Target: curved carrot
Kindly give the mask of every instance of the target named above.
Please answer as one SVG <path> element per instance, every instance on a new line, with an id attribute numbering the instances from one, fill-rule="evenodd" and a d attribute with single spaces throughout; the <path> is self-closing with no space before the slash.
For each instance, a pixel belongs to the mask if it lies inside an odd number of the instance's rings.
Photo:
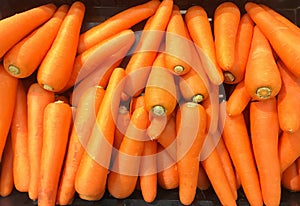
<path id="1" fill-rule="evenodd" d="M 72 114 L 71 107 L 67 104 L 61 101 L 57 101 L 48 104 L 44 111 L 43 136 L 43 143 L 41 156 L 40 171 L 40 180 L 38 196 L 38 205 L 55 205 L 59 181 L 60 176 L 66 151 L 69 137 L 69 132 L 71 124 Z"/>
<path id="2" fill-rule="evenodd" d="M 214 44 L 213 34 L 210 22 L 209 22 L 207 14 L 203 7 L 199 6 L 191 6 L 187 11 L 185 16 L 185 20 L 191 37 L 196 46 L 198 54 L 201 58 L 206 74 L 213 84 L 219 85 L 223 82 L 224 78 L 222 71 L 220 67 L 217 62 L 216 57 L 215 42 Z"/>
<path id="3" fill-rule="evenodd" d="M 198 175 L 197 188 L 201 190 L 206 190 L 210 188 L 211 184 L 211 183 L 200 161 L 199 166 L 199 171 Z"/>
<path id="4" fill-rule="evenodd" d="M 277 111 L 277 102 L 275 97 L 264 101 L 251 102 L 250 107 L 250 127 L 251 139 L 254 155 L 255 161 L 257 166 L 258 172 L 261 188 L 263 200 L 266 205 L 279 205 L 281 197 L 281 186 L 280 179 L 281 181 L 280 165 L 278 155 L 278 135 L 279 127 Z"/>
<path id="5" fill-rule="evenodd" d="M 79 54 L 83 52 L 99 42 L 103 41 L 108 38 L 126 29 L 130 28 L 136 24 L 146 19 L 154 14 L 161 2 L 157 0 L 152 0 L 142 4 L 138 5 L 124 10 L 111 17 L 105 21 L 99 24 L 85 32 L 80 35 L 79 43 L 78 48 L 78 52 Z"/>
<path id="6" fill-rule="evenodd" d="M 257 4 L 248 1 L 245 5 L 245 9 L 249 15 L 269 41 L 272 47 L 281 60 L 282 60 L 287 67 L 295 76 L 300 77 L 300 72 L 298 67 L 300 63 L 300 59 L 299 55 L 300 53 L 300 49 L 298 46 L 300 43 L 300 37 L 287 26 L 283 23 L 274 17 L 269 13 Z"/>
<path id="7" fill-rule="evenodd" d="M 83 3 L 79 1 L 75 1 L 70 7 L 62 23 L 54 41 L 51 46 L 49 50 L 43 60 L 38 70 L 37 77 L 38 83 L 45 89 L 57 92 L 63 89 L 70 77 L 74 62 L 78 45 L 79 35 L 83 19 L 85 12 L 85 7 Z"/>
<path id="8" fill-rule="evenodd" d="M 15 45 L 5 54 L 4 59 L 4 66 L 7 71 L 12 75 L 19 78 L 24 78 L 30 76 L 38 67 L 47 53 L 53 42 L 55 38 L 63 20 L 68 12 L 69 6 L 65 4 L 58 8 L 52 18 L 45 23 L 40 27 L 35 30 Z"/>
<path id="9" fill-rule="evenodd" d="M 118 114 L 116 122 L 116 127 L 114 137 L 114 145 L 113 143 L 114 148 L 119 149 L 121 143 L 124 136 L 126 130 L 129 124 L 130 120 L 130 115 L 129 111 L 126 106 L 122 105 L 120 105 L 118 112 Z"/>
<path id="10" fill-rule="evenodd" d="M 98 110 L 103 99 L 105 91 L 102 87 L 97 86 L 87 89 L 86 91 L 82 96 L 76 108 L 76 115 L 74 120 L 73 127 L 71 132 L 63 168 L 60 179 L 56 201 L 59 205 L 66 205 L 71 203 L 75 194 L 75 185 L 74 187 L 76 173 L 86 146 L 87 146 L 91 131 L 94 125 Z"/>
<path id="11" fill-rule="evenodd" d="M 2 31 L 0 35 L 0 40 L 1 44 L 0 49 L 0 60 L 4 55 L 4 54 L 18 42 L 28 34 L 52 17 L 57 7 L 53 4 L 46 4 L 20 13 L 1 20 L 0 23 L 0 30 Z"/>
<path id="12" fill-rule="evenodd" d="M 273 97 L 277 95 L 281 87 L 281 79 L 279 71 L 272 53 L 271 47 L 268 41 L 264 35 L 256 25 L 254 28 L 252 41 L 248 60 L 246 68 L 245 77 L 245 87 L 251 97 L 256 100 L 262 100 L 267 99 Z"/>

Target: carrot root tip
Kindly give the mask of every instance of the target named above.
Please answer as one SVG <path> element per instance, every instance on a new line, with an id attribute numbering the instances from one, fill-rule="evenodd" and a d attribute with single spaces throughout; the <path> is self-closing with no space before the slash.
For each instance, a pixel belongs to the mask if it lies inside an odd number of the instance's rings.
<path id="1" fill-rule="evenodd" d="M 43 84 L 42 87 L 47 90 L 52 91 L 54 90 L 53 87 L 49 86 L 51 85 Z"/>
<path id="2" fill-rule="evenodd" d="M 192 102 L 199 103 L 203 101 L 204 97 L 204 96 L 200 94 L 197 94 L 192 97 Z"/>
<path id="3" fill-rule="evenodd" d="M 152 113 L 156 116 L 162 116 L 166 114 L 166 111 L 164 107 L 160 105 L 155 105 L 157 106 L 153 106 L 151 112 L 152 110 Z"/>
<path id="4" fill-rule="evenodd" d="M 230 72 L 227 71 L 223 73 L 224 77 L 224 82 L 230 83 L 234 82 L 235 78 L 235 76 Z"/>
<path id="5" fill-rule="evenodd" d="M 17 67 L 13 65 L 9 65 L 8 69 L 10 73 L 12 73 L 14 75 L 19 75 L 20 73 L 20 69 Z"/>
<path id="6" fill-rule="evenodd" d="M 173 69 L 176 74 L 180 74 L 184 71 L 184 67 L 180 65 L 176 65 Z"/>
<path id="7" fill-rule="evenodd" d="M 256 96 L 260 99 L 267 99 L 271 96 L 272 92 L 272 90 L 268 87 L 264 86 L 259 88 L 256 90 Z"/>

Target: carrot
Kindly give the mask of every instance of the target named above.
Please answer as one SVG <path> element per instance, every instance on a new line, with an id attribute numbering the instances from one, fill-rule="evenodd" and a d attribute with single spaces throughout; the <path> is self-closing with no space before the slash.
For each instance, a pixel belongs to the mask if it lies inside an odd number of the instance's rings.
<path id="1" fill-rule="evenodd" d="M 258 169 L 259 178 L 261 186 L 263 200 L 266 205 L 279 205 L 281 197 L 281 177 L 279 160 L 278 155 L 278 141 L 279 133 L 278 135 L 279 127 L 277 111 L 277 102 L 275 97 L 264 101 L 251 102 L 250 107 L 250 124 L 251 138 L 255 161 Z"/>
<path id="2" fill-rule="evenodd" d="M 278 98 L 278 117 L 279 121 L 280 129 L 287 132 L 293 132 L 300 128 L 300 109 L 298 106 L 300 95 L 299 96 L 300 90 L 300 84 L 299 79 L 294 76 L 286 67 L 282 62 L 281 60 L 278 60 L 277 63 L 281 76 L 282 82 L 282 87 L 279 92 L 277 96 Z"/>
<path id="3" fill-rule="evenodd" d="M 10 134 L 7 138 L 6 144 L 4 149 L 3 156 L 1 163 L 0 180 L 0 195 L 1 197 L 5 197 L 9 196 L 12 192 L 14 187 L 13 168 L 13 153 L 12 148 L 11 137 Z"/>
<path id="4" fill-rule="evenodd" d="M 66 205 L 71 203 L 73 198 L 75 194 L 75 185 L 74 187 L 76 173 L 86 146 L 87 146 L 91 131 L 94 125 L 98 110 L 105 94 L 105 91 L 102 87 L 96 86 L 88 89 L 86 91 L 82 96 L 80 100 L 76 109 L 76 116 L 74 120 L 73 127 L 71 132 L 65 159 L 60 179 L 57 196 L 57 203 L 61 205 Z"/>
<path id="5" fill-rule="evenodd" d="M 120 105 L 118 112 L 118 114 L 116 122 L 116 127 L 114 137 L 114 143 L 113 145 L 115 149 L 119 149 L 121 143 L 124 136 L 126 130 L 129 124 L 130 120 L 130 115 L 129 111 L 126 106 L 122 105 Z"/>
<path id="6" fill-rule="evenodd" d="M 157 145 L 157 141 L 149 140 L 150 141 L 145 141 L 144 145 L 144 149 L 142 154 L 142 158 L 140 163 L 139 174 L 140 185 L 142 194 L 144 201 L 150 203 L 154 201 L 156 197 L 157 193 Z"/>
<path id="7" fill-rule="evenodd" d="M 281 180 L 282 186 L 290 191 L 300 191 L 300 178 L 298 170 L 297 160 L 291 164 L 282 174 Z"/>
<path id="8" fill-rule="evenodd" d="M 167 116 L 163 115 L 164 116 L 157 116 L 153 114 L 149 114 L 150 124 L 147 129 L 147 134 L 150 138 L 152 140 L 157 140 L 165 128 L 168 121 L 168 117 L 169 119 L 171 115 Z"/>
<path id="9" fill-rule="evenodd" d="M 157 150 L 157 181 L 158 185 L 164 189 L 169 190 L 173 189 L 178 188 L 178 175 L 177 164 L 175 160 L 170 156 L 164 147 L 159 144 L 158 143 Z"/>
<path id="10" fill-rule="evenodd" d="M 143 106 L 145 106 L 145 102 L 144 93 L 140 93 L 142 94 L 136 97 L 132 97 L 130 100 L 129 107 L 129 112 L 131 116 L 133 112 L 136 108 Z"/>
<path id="11" fill-rule="evenodd" d="M 69 6 L 65 4 L 58 8 L 53 17 L 41 26 L 35 30 L 15 45 L 5 54 L 4 59 L 4 66 L 7 71 L 12 75 L 19 78 L 24 78 L 30 76 L 38 67 L 47 53 L 53 42 L 55 38 L 63 20 L 68 12 Z"/>
<path id="12" fill-rule="evenodd" d="M 55 100 L 55 96 L 53 92 L 45 90 L 37 83 L 33 83 L 29 88 L 27 94 L 27 109 L 28 117 L 27 121 L 28 127 L 28 153 L 30 172 L 29 179 L 28 192 L 29 198 L 33 200 L 37 200 L 38 196 L 38 189 L 40 173 L 40 167 L 43 137 L 43 128 L 44 110 L 47 105 Z"/>
<path id="13" fill-rule="evenodd" d="M 30 175 L 28 148 L 28 140 L 27 109 L 27 98 L 24 86 L 20 80 L 19 84 L 18 84 L 16 100 L 13 117 L 12 118 L 10 129 L 12 145 L 13 153 L 13 172 L 15 188 L 21 192 L 28 192 L 29 177 Z"/>
<path id="14" fill-rule="evenodd" d="M 248 58 L 253 35 L 254 23 L 247 13 L 246 13 L 241 16 L 236 36 L 235 55 L 233 67 L 232 67 L 228 70 L 224 72 L 224 82 L 230 84 L 235 84 L 240 82 L 244 77 L 247 62 Z"/>
<path id="15" fill-rule="evenodd" d="M 245 5 L 245 9 L 249 15 L 269 41 L 272 47 L 276 53 L 283 62 L 287 67 L 296 77 L 300 77 L 300 72 L 298 66 L 300 62 L 300 57 L 297 55 L 300 54 L 300 49 L 298 46 L 300 43 L 300 37 L 287 26 L 285 24 L 278 20 L 265 10 L 257 4 L 248 1 Z"/>
<path id="16" fill-rule="evenodd" d="M 67 104 L 61 101 L 57 101 L 48 104 L 44 110 L 43 133 L 43 141 L 41 157 L 40 170 L 40 181 L 38 195 L 38 205 L 44 206 L 47 205 L 55 205 L 60 175 L 67 147 L 71 122 L 72 114 L 71 107 Z"/>
<path id="17" fill-rule="evenodd" d="M 183 75 L 187 73 L 191 70 L 192 56 L 192 51 L 191 47 L 193 46 L 189 40 L 185 23 L 179 8 L 177 5 L 173 5 L 173 9 L 168 25 L 166 29 L 165 44 L 165 65 L 168 70 L 177 75 Z"/>
<path id="18" fill-rule="evenodd" d="M 121 93 L 123 89 L 124 84 L 125 72 L 123 68 L 115 68 L 112 74 L 101 104 L 97 113 L 96 122 L 93 128 L 85 151 L 81 159 L 75 178 L 75 191 L 79 194 L 80 198 L 88 200 L 96 200 L 101 198 L 104 194 L 106 187 L 107 176 L 110 163 L 114 138 L 115 126 L 120 100 Z"/>
<path id="19" fill-rule="evenodd" d="M 220 85 L 224 81 L 224 77 L 221 69 L 217 62 L 216 57 L 216 53 L 212 30 L 206 11 L 200 6 L 191 6 L 187 11 L 185 15 L 185 20 L 188 30 L 193 41 L 195 43 L 198 54 L 200 56 L 203 66 L 208 77 L 213 84 Z"/>
<path id="20" fill-rule="evenodd" d="M 0 35 L 0 40 L 1 44 L 0 49 L 0 60 L 4 55 L 4 54 L 18 42 L 27 35 L 39 26 L 45 22 L 52 17 L 57 7 L 53 4 L 46 4 L 41 6 L 30 9 L 6 18 L 0 21 L 0 30 L 2 31 Z"/>
<path id="21" fill-rule="evenodd" d="M 132 194 L 136 186 L 139 173 L 140 164 L 141 158 L 144 148 L 146 136 L 146 129 L 148 125 L 148 113 L 145 107 L 140 107 L 135 109 L 133 113 L 128 127 L 119 149 L 119 153 L 117 155 L 115 160 L 112 165 L 111 172 L 108 174 L 107 185 L 108 190 L 111 195 L 116 198 L 121 199 L 125 198 Z M 130 167 L 127 166 L 130 165 Z"/>
<path id="22" fill-rule="evenodd" d="M 235 116 L 229 116 L 226 113 L 223 131 L 222 135 L 224 142 L 232 160 L 233 164 L 240 179 L 242 188 L 245 193 L 247 199 L 251 205 L 263 205 L 263 201 L 261 191 L 260 184 L 252 149 L 248 133 L 247 128 L 243 114 L 239 114 Z M 244 163 L 247 162 L 247 164 Z"/>
<path id="23" fill-rule="evenodd" d="M 75 1 L 70 7 L 62 23 L 54 41 L 40 65 L 37 75 L 37 79 L 39 84 L 45 89 L 56 92 L 62 90 L 67 83 L 71 74 L 75 58 L 77 48 L 78 44 L 79 35 L 85 11 L 85 7 L 83 3 L 79 1 Z"/>
<path id="24" fill-rule="evenodd" d="M 273 97 L 277 95 L 281 87 L 281 79 L 279 71 L 272 53 L 271 47 L 268 41 L 264 35 L 256 25 L 254 28 L 252 41 L 248 60 L 245 73 L 245 87 L 251 97 L 256 100 L 262 100 L 267 99 Z"/>
<path id="25" fill-rule="evenodd" d="M 227 101 L 226 107 L 226 111 L 230 116 L 234 116 L 242 113 L 250 101 L 251 99 L 251 97 L 245 87 L 245 83 L 244 80 L 241 80 L 236 86 L 233 91 L 230 95 Z"/>
<path id="26" fill-rule="evenodd" d="M 5 146 L 6 139 L 10 129 L 10 125 L 12 120 L 16 99 L 18 80 L 17 78 L 13 77 L 7 73 L 4 69 L 3 64 L 0 64 L 0 100 L 1 98 L 0 105 L 0 115 L 1 113 L 0 120 L 0 158 L 2 158 L 2 154 Z"/>
<path id="27" fill-rule="evenodd" d="M 200 105 L 192 102 L 182 103 L 181 108 L 177 110 L 176 119 L 177 141 L 177 162 L 179 178 L 179 198 L 181 203 L 187 205 L 191 204 L 195 197 L 197 185 L 197 181 L 199 169 L 199 157 L 200 153 L 206 134 L 206 114 L 205 109 Z"/>
<path id="28" fill-rule="evenodd" d="M 161 2 L 157 0 L 152 0 L 146 2 L 146 3 L 131 7 L 120 12 L 111 17 L 105 21 L 93 27 L 80 35 L 79 43 L 78 48 L 78 53 L 80 54 L 99 42 L 103 41 L 108 38 L 126 29 L 130 28 L 136 24 L 146 19 L 154 14 Z"/>
<path id="29" fill-rule="evenodd" d="M 215 9 L 214 14 L 213 24 L 214 28 L 214 35 L 215 41 L 216 55 L 217 61 L 221 68 L 225 71 L 231 70 L 234 64 L 235 60 L 235 48 L 237 36 L 238 26 L 239 28 L 240 16 L 241 16 L 240 11 L 236 4 L 232 2 L 223 2 Z"/>
<path id="30" fill-rule="evenodd" d="M 127 29 L 120 32 L 102 41 L 80 54 L 76 56 L 73 67 L 71 75 L 66 85 L 63 90 L 64 91 L 68 90 L 77 83 L 79 82 L 87 76 L 94 71 L 105 61 L 109 58 L 114 57 L 114 61 L 118 61 L 118 60 L 123 58 L 133 44 L 135 40 L 135 35 L 131 29 Z M 118 56 L 120 50 L 122 51 L 122 55 Z"/>
<path id="31" fill-rule="evenodd" d="M 211 184 L 209 179 L 200 161 L 199 166 L 199 171 L 198 175 L 197 188 L 200 190 L 206 190 L 210 188 Z"/>
<path id="32" fill-rule="evenodd" d="M 153 15 L 146 23 L 134 52 L 131 57 L 125 69 L 127 75 L 126 82 L 124 89 L 125 93 L 130 96 L 138 96 L 146 85 L 149 74 L 151 70 L 150 68 L 155 60 L 158 50 L 164 37 L 164 32 L 166 29 L 172 12 L 173 4 L 173 0 L 163 0 L 160 4 L 156 11 Z"/>

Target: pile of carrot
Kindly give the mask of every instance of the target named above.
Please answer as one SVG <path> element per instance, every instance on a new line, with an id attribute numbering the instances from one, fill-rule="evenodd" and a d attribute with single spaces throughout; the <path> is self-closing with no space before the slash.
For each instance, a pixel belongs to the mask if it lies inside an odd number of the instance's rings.
<path id="1" fill-rule="evenodd" d="M 148 2 L 125 9 L 86 31 L 82 31 L 86 9 L 84 3 L 78 1 L 63 5 L 46 4 L 0 20 L 0 158 L 0 195 L 5 198 L 15 190 L 28 193 L 28 197 L 42 206 L 70 205 L 76 196 L 89 201 L 101 200 L 106 192 L 118 199 L 126 199 L 136 190 L 140 190 L 144 201 L 150 203 L 156 200 L 159 187 L 168 190 L 178 189 L 178 198 L 183 205 L 193 204 L 197 190 L 213 189 L 222 205 L 237 205 L 238 190 L 242 189 L 250 205 L 280 205 L 282 187 L 292 191 L 300 191 L 300 108 L 298 104 L 300 97 L 300 28 L 279 13 L 265 5 L 246 1 L 244 8 L 245 14 L 234 2 L 223 2 L 216 8 L 210 22 L 205 8 L 198 5 L 190 6 L 183 14 L 173 0 L 149 0 Z M 140 32 L 133 29 L 138 24 L 144 28 Z M 225 94 L 219 89 L 224 88 Z"/>

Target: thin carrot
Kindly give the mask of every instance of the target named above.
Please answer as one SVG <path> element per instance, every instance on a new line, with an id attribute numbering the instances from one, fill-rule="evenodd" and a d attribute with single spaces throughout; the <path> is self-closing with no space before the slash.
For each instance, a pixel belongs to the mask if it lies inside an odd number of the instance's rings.
<path id="1" fill-rule="evenodd" d="M 105 21 L 99 24 L 85 32 L 80 35 L 79 43 L 78 48 L 78 52 L 79 54 L 83 52 L 99 42 L 103 41 L 108 38 L 126 29 L 130 28 L 136 24 L 146 19 L 154 14 L 161 2 L 157 0 L 152 0 L 146 2 L 146 3 L 131 7 L 122 11 L 111 17 Z"/>
<path id="2" fill-rule="evenodd" d="M 97 113 L 96 122 L 93 128 L 85 151 L 81 159 L 75 178 L 75 189 L 76 191 L 82 199 L 91 200 L 96 200 L 101 198 L 104 194 L 106 187 L 107 175 L 111 160 L 112 149 L 113 145 L 115 128 L 115 123 L 117 116 L 120 100 L 121 93 L 123 89 L 124 84 L 125 72 L 123 68 L 115 68 L 112 74 L 101 104 Z"/>
<path id="3" fill-rule="evenodd" d="M 4 149 L 3 156 L 1 163 L 0 180 L 0 196 L 3 197 L 9 196 L 12 192 L 14 187 L 13 170 L 13 155 L 11 139 L 10 134 L 7 138 L 6 144 Z"/>
<path id="4" fill-rule="evenodd" d="M 94 125 L 98 110 L 103 99 L 105 92 L 104 88 L 97 86 L 87 89 L 86 92 L 81 96 L 80 100 L 76 109 L 76 115 L 74 120 L 73 127 L 71 132 L 63 168 L 60 179 L 56 201 L 59 205 L 66 205 L 71 203 L 74 197 L 75 193 L 75 185 L 74 187 L 76 173 L 86 146 L 87 146 L 91 131 Z"/>
<path id="5" fill-rule="evenodd" d="M 11 121 L 13 116 L 16 99 L 18 80 L 17 78 L 13 77 L 7 73 L 4 69 L 2 62 L 0 65 L 0 100 L 1 98 L 0 105 L 0 115 L 1 113 L 0 120 L 0 158 L 2 157 L 3 149 L 4 151 L 5 144 L 10 128 Z"/>
<path id="6" fill-rule="evenodd" d="M 262 100 L 267 99 L 273 97 L 277 95 L 281 87 L 281 80 L 280 73 L 272 53 L 271 47 L 268 41 L 264 35 L 256 25 L 254 28 L 252 41 L 248 60 L 245 73 L 245 87 L 251 97 L 256 100 Z"/>
<path id="7" fill-rule="evenodd" d="M 68 12 L 69 6 L 65 4 L 58 8 L 53 17 L 41 26 L 35 30 L 15 45 L 5 54 L 4 59 L 4 66 L 7 71 L 12 75 L 19 78 L 24 78 L 30 76 L 38 67 L 47 53 L 53 42 L 55 38 L 63 20 Z"/>
<path id="8" fill-rule="evenodd" d="M 201 190 L 206 190 L 210 188 L 211 184 L 209 179 L 200 161 L 199 164 L 199 171 L 198 175 L 197 188 Z"/>
<path id="9" fill-rule="evenodd" d="M 239 114 L 235 116 L 229 116 L 226 113 L 226 117 L 222 135 L 225 144 L 227 148 L 237 173 L 240 177 L 241 185 L 250 204 L 253 205 L 263 205 L 263 201 L 261 191 L 260 184 L 252 149 L 248 133 L 247 128 L 243 114 Z M 247 162 L 247 164 L 244 163 Z"/>
<path id="10" fill-rule="evenodd" d="M 0 49 L 0 60 L 4 55 L 4 54 L 18 42 L 28 34 L 52 17 L 57 7 L 53 4 L 46 4 L 41 6 L 33 8 L 29 10 L 14 15 L 1 20 L 0 23 L 0 30 L 2 31 L 0 35 L 0 40 L 1 44 Z"/>
<path id="11" fill-rule="evenodd" d="M 215 42 L 216 54 L 217 61 L 221 68 L 225 71 L 231 70 L 234 64 L 235 60 L 235 48 L 237 36 L 238 26 L 239 28 L 240 16 L 241 16 L 240 11 L 238 7 L 235 3 L 231 2 L 223 2 L 215 9 L 213 21 Z"/>
<path id="12" fill-rule="evenodd" d="M 130 115 L 129 111 L 127 107 L 123 105 L 120 105 L 118 112 L 118 114 L 116 122 L 116 127 L 114 137 L 114 145 L 113 143 L 114 148 L 119 149 L 120 145 L 125 134 L 125 132 L 129 124 L 130 120 Z"/>
<path id="13" fill-rule="evenodd" d="M 125 69 L 127 75 L 126 82 L 124 89 L 125 93 L 130 96 L 136 96 L 140 94 L 146 85 L 147 79 L 151 70 L 150 68 L 155 60 L 157 53 L 159 49 L 164 36 L 164 32 L 166 29 L 172 12 L 173 4 L 173 0 L 163 0 L 160 4 L 156 11 L 150 19 L 148 19 L 140 37 L 140 39 L 135 50 L 128 63 Z"/>
<path id="14" fill-rule="evenodd" d="M 291 164 L 282 174 L 281 180 L 282 186 L 290 191 L 300 191 L 300 178 L 298 170 L 297 160 Z"/>
<path id="15" fill-rule="evenodd" d="M 27 93 L 27 97 L 28 127 L 28 154 L 30 170 L 28 194 L 30 199 L 37 200 L 38 196 L 38 187 L 40 174 L 40 167 L 42 146 L 43 132 L 43 128 L 44 110 L 47 105 L 55 100 L 55 96 L 53 92 L 45 90 L 37 83 L 33 83 L 29 88 Z"/>
<path id="16" fill-rule="evenodd" d="M 297 78 L 289 71 L 281 60 L 278 60 L 277 63 L 281 76 L 282 82 L 282 87 L 279 92 L 277 96 L 278 100 L 278 114 L 280 129 L 287 132 L 293 132 L 300 128 L 300 108 L 298 107 L 300 95 L 300 83 L 298 78 Z"/>
<path id="17" fill-rule="evenodd" d="M 277 111 L 277 101 L 275 97 L 264 101 L 251 102 L 250 107 L 250 125 L 251 139 L 256 165 L 257 165 L 262 194 L 263 200 L 266 205 L 279 205 L 281 198 L 281 180 L 280 165 L 278 155 L 278 143 L 279 133 L 278 135 L 279 127 Z"/>
<path id="18" fill-rule="evenodd" d="M 287 26 L 283 23 L 274 17 L 269 13 L 257 4 L 248 1 L 245 5 L 245 9 L 249 15 L 269 41 L 272 47 L 277 54 L 287 67 L 296 77 L 300 77 L 300 72 L 298 67 L 300 63 L 300 59 L 299 55 L 300 53 L 300 49 L 298 46 L 300 43 L 300 37 Z"/>
<path id="19" fill-rule="evenodd" d="M 229 70 L 224 72 L 224 82 L 230 84 L 234 84 L 239 83 L 243 78 L 244 80 L 245 71 L 248 58 L 253 35 L 254 23 L 247 13 L 246 13 L 241 16 L 237 32 L 235 50 L 235 57 L 233 66 Z"/>
<path id="20" fill-rule="evenodd" d="M 63 89 L 70 77 L 73 66 L 78 45 L 78 41 L 81 27 L 83 19 L 85 12 L 85 5 L 79 1 L 75 1 L 70 7 L 62 23 L 54 41 L 40 65 L 37 75 L 37 79 L 39 84 L 44 88 L 48 90 L 55 91 L 59 91 Z"/>
<path id="21" fill-rule="evenodd" d="M 119 153 L 117 155 L 107 179 L 107 187 L 109 192 L 112 196 L 116 198 L 121 199 L 125 198 L 132 194 L 136 186 L 139 173 L 140 164 L 141 158 L 144 148 L 146 138 L 146 129 L 148 125 L 148 113 L 144 106 L 142 106 L 134 110 L 128 127 L 119 149 Z"/>
<path id="22" fill-rule="evenodd" d="M 197 181 L 199 169 L 199 158 L 202 147 L 206 134 L 206 114 L 205 109 L 200 105 L 192 102 L 188 102 L 181 105 L 180 109 L 177 110 L 176 119 L 177 141 L 177 160 L 179 179 L 179 198 L 181 203 L 187 205 L 191 204 L 195 197 L 197 185 Z M 193 121 L 193 124 L 189 123 Z"/>
<path id="23" fill-rule="evenodd" d="M 136 97 L 133 97 L 130 99 L 129 112 L 132 116 L 133 111 L 137 108 L 145 105 L 145 102 L 144 93 L 140 93 L 142 94 Z"/>
<path id="24" fill-rule="evenodd" d="M 216 54 L 215 45 L 213 37 L 212 29 L 205 9 L 200 6 L 191 6 L 187 11 L 185 16 L 185 20 L 191 37 L 196 46 L 197 51 L 202 60 L 203 66 L 208 77 L 214 84 L 219 85 L 223 82 L 224 78 L 222 71 L 216 60 Z"/>
<path id="25" fill-rule="evenodd" d="M 28 118 L 27 111 L 27 98 L 24 86 L 20 80 L 17 90 L 17 94 L 14 112 L 11 123 L 11 127 L 10 129 L 12 145 L 14 159 L 13 157 L 13 172 L 15 188 L 21 192 L 28 192 L 29 179 L 30 173 L 28 149 L 28 133 L 27 116 Z"/>
<path id="26" fill-rule="evenodd" d="M 72 114 L 71 107 L 67 104 L 61 101 L 57 101 L 48 104 L 44 111 L 43 134 L 43 141 L 41 157 L 40 170 L 40 182 L 39 186 L 38 199 L 38 205 L 45 206 L 51 206 L 55 205 L 59 181 L 60 176 L 66 151 L 69 137 L 69 132 L 71 124 Z"/>

